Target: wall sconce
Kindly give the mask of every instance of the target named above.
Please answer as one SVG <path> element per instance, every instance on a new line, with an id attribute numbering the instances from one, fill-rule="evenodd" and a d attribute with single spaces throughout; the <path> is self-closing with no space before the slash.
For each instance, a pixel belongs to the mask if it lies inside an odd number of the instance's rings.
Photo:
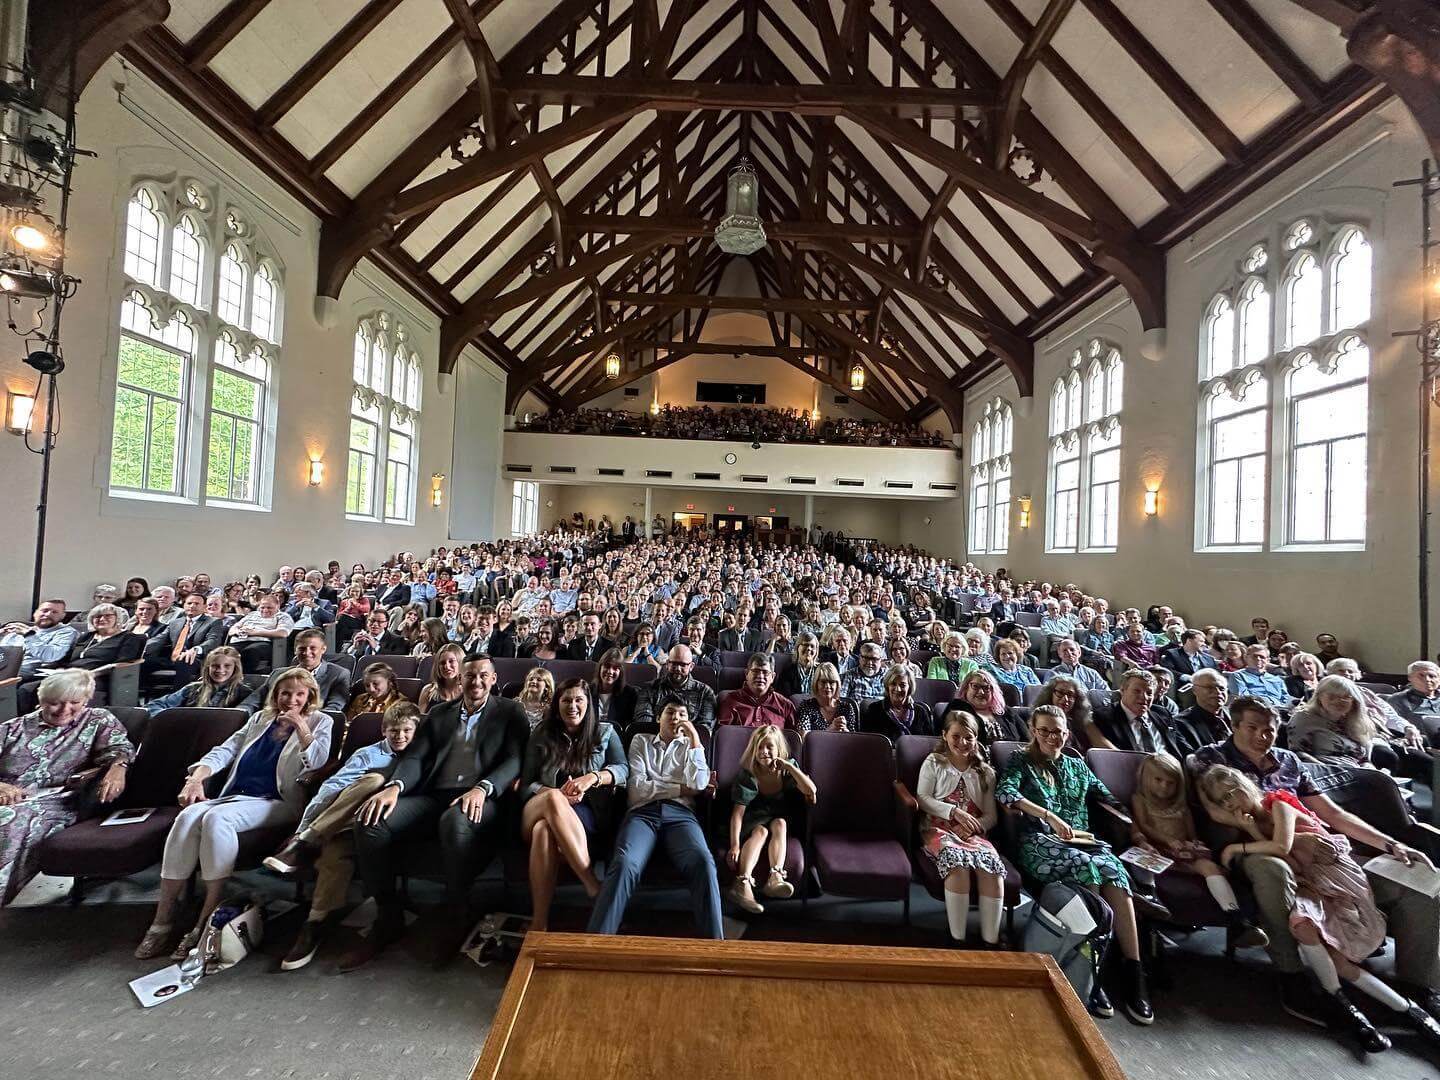
<path id="1" fill-rule="evenodd" d="M 812 408 L 810 415 L 811 424 L 819 424 L 821 414 L 818 408 Z"/>
<path id="2" fill-rule="evenodd" d="M 652 400 L 649 409 L 650 415 L 658 415 L 660 411 L 660 405 L 658 400 Z"/>
<path id="3" fill-rule="evenodd" d="M 324 460 L 318 459 L 311 459 L 309 463 L 308 478 L 309 486 L 318 487 L 323 483 L 324 477 Z"/>
<path id="4" fill-rule="evenodd" d="M 1158 488 L 1146 488 L 1144 495 L 1144 514 L 1148 517 L 1154 517 L 1158 512 Z"/>
<path id="5" fill-rule="evenodd" d="M 1026 529 L 1030 528 L 1031 518 L 1031 498 L 1028 496 L 1021 496 L 1018 501 L 1020 506 L 1019 521 L 1019 528 Z"/>
<path id="6" fill-rule="evenodd" d="M 443 486 L 445 478 L 445 474 L 441 473 L 433 473 L 431 479 L 431 506 L 435 508 L 441 507 L 443 503 Z"/>
<path id="7" fill-rule="evenodd" d="M 35 396 L 8 391 L 5 418 L 6 430 L 15 435 L 24 435 L 29 432 L 34 414 Z"/>

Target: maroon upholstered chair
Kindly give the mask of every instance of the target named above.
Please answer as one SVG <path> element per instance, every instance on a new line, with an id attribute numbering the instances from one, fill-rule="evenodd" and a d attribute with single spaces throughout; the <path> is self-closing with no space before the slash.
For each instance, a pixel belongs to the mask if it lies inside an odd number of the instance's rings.
<path id="1" fill-rule="evenodd" d="M 85 879 L 126 877 L 154 865 L 161 857 L 165 838 L 180 809 L 177 801 L 188 767 L 240 728 L 248 717 L 241 709 L 183 708 L 166 710 L 151 719 L 115 809 L 154 808 L 154 812 L 143 822 L 101 827 L 103 816 L 81 821 L 49 837 L 40 849 L 40 868 L 43 873 L 76 878 L 74 897 L 77 901 Z"/>
<path id="2" fill-rule="evenodd" d="M 713 690 L 719 689 L 719 672 L 712 668 L 696 666 L 691 673 L 692 677 L 698 681 L 707 685 Z"/>
<path id="3" fill-rule="evenodd" d="M 565 660 L 557 659 L 543 662 L 543 666 L 551 672 L 557 686 L 563 681 L 574 678 L 581 678 L 589 682 L 594 682 L 596 666 L 592 661 L 576 660 Z"/>
<path id="4" fill-rule="evenodd" d="M 907 819 L 894 788 L 895 764 L 889 740 L 877 734 L 812 732 L 804 737 L 802 766 L 818 787 L 818 798 L 808 817 L 807 860 L 816 870 L 822 890 L 844 896 L 901 901 L 908 923 L 911 865 L 903 841 Z"/>
<path id="5" fill-rule="evenodd" d="M 722 668 L 717 675 L 716 688 L 718 692 L 738 690 L 744 684 L 745 674 L 744 669 Z"/>
<path id="6" fill-rule="evenodd" d="M 902 796 L 914 797 L 917 790 L 919 773 L 924 760 L 936 748 L 937 740 L 929 736 L 902 735 L 896 744 L 895 753 L 898 782 L 904 789 Z M 924 853 L 918 836 L 924 813 L 917 805 L 910 808 L 912 815 L 911 827 L 907 832 L 907 843 L 913 868 L 917 878 L 932 897 L 943 902 L 943 882 L 932 859 Z M 1021 898 L 1021 879 L 1018 871 L 1010 861 L 1002 855 L 1005 871 L 1004 900 L 1008 915 L 1013 915 L 1013 909 Z"/>
<path id="7" fill-rule="evenodd" d="M 502 685 L 513 682 L 522 684 L 526 674 L 530 669 L 541 665 L 531 658 L 493 658 L 493 663 L 497 676 L 498 683 Z"/>
<path id="8" fill-rule="evenodd" d="M 1224 926 L 1227 922 L 1225 915 L 1208 890 L 1201 876 L 1172 869 L 1155 878 L 1156 891 L 1163 902 L 1170 910 L 1177 924 L 1188 926 Z M 1089 749 L 1085 756 L 1087 763 L 1099 779 L 1126 807 L 1130 806 L 1137 785 L 1140 766 L 1147 755 L 1140 752 L 1105 749 Z M 1116 834 L 1111 837 L 1116 852 L 1125 850 L 1129 846 L 1129 837 Z"/>
<path id="9" fill-rule="evenodd" d="M 727 861 L 733 785 L 740 772 L 740 761 L 754 729 L 726 725 L 718 727 L 714 732 L 711 756 L 716 783 L 711 815 L 713 840 L 712 848 L 721 881 L 728 881 L 733 876 Z M 803 843 L 804 829 L 803 816 L 797 816 L 790 824 L 784 868 L 789 878 L 799 891 L 805 868 Z M 757 868 L 757 880 L 763 880 L 770 868 L 768 854 L 763 850 Z M 792 755 L 799 759 L 796 747 L 799 733 L 789 732 L 786 736 Z M 802 802 L 797 804 L 797 812 L 803 815 Z M 796 743 L 790 743 L 789 735 L 796 735 Z"/>
<path id="10" fill-rule="evenodd" d="M 938 716 L 944 712 L 945 705 L 955 698 L 957 687 L 947 679 L 933 679 L 923 678 L 917 681 L 915 692 L 915 699 L 931 707 Z"/>
<path id="11" fill-rule="evenodd" d="M 729 650 L 720 650 L 720 659 L 722 668 L 736 668 L 744 671 L 751 653 L 745 651 Z"/>
<path id="12" fill-rule="evenodd" d="M 394 670 L 397 678 L 417 678 L 420 660 L 412 656 L 397 654 L 380 654 L 366 658 L 354 663 L 354 677 L 356 681 L 363 680 L 365 669 L 376 663 L 385 663 Z"/>
<path id="13" fill-rule="evenodd" d="M 626 685 L 639 687 L 654 681 L 660 671 L 651 664 L 633 664 L 627 663 L 622 665 Z"/>

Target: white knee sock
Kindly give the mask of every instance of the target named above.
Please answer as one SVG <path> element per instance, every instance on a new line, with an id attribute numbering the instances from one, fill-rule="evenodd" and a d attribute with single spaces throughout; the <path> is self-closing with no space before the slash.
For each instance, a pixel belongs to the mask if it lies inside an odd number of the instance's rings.
<path id="1" fill-rule="evenodd" d="M 989 944 L 996 944 L 999 940 L 1000 929 L 1003 910 L 1003 897 L 990 897 L 981 895 L 979 899 L 980 929 L 982 939 Z"/>
<path id="2" fill-rule="evenodd" d="M 1232 887 L 1227 879 L 1222 875 L 1206 875 L 1205 882 L 1207 887 L 1219 906 L 1226 912 L 1233 912 L 1239 909 L 1238 901 Z"/>
<path id="3" fill-rule="evenodd" d="M 955 941 L 962 941 L 966 940 L 970 900 L 968 891 L 964 893 L 955 892 L 947 889 L 944 893 L 946 910 L 950 934 Z"/>
<path id="4" fill-rule="evenodd" d="M 1410 1004 L 1409 1000 L 1369 972 L 1362 972 L 1359 976 L 1349 981 L 1358 989 L 1393 1010 L 1403 1012 L 1409 1008 Z"/>
<path id="5" fill-rule="evenodd" d="M 1297 948 L 1302 960 L 1315 976 L 1326 993 L 1334 993 L 1340 989 L 1340 980 L 1334 963 L 1324 945 L 1297 944 Z"/>

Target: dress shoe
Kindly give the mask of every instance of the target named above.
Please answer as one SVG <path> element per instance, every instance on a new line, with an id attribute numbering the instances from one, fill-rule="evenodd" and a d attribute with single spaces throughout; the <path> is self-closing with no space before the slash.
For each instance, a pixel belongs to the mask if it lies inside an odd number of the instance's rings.
<path id="1" fill-rule="evenodd" d="M 266 868 L 283 876 L 290 876 L 308 868 L 313 864 L 319 853 L 319 846 L 303 840 L 298 834 L 291 837 L 277 853 L 265 858 L 261 864 Z"/>
<path id="2" fill-rule="evenodd" d="M 402 937 L 404 932 L 404 917 L 399 911 L 392 913 L 382 913 L 371 926 L 369 933 L 361 938 L 339 958 L 337 965 L 339 972 L 350 972 L 366 965 L 383 951 Z"/>

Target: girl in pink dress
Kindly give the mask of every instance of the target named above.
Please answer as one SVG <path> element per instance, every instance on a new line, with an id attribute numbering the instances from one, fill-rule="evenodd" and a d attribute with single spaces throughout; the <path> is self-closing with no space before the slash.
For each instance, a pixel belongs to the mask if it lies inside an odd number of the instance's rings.
<path id="1" fill-rule="evenodd" d="M 969 713 L 954 709 L 945 715 L 941 742 L 922 764 L 915 794 L 925 817 L 920 830 L 925 854 L 934 861 L 943 881 L 948 924 L 953 940 L 964 941 L 967 935 L 971 879 L 973 873 L 979 894 L 980 928 L 983 942 L 990 948 L 998 945 L 1003 904 L 1004 864 L 986 834 L 996 823 L 995 772 L 983 758 L 975 718 Z"/>
<path id="2" fill-rule="evenodd" d="M 1333 1003 L 1336 1022 L 1348 1027 L 1368 1053 L 1386 1050 L 1392 1044 L 1345 995 L 1341 980 L 1395 1011 L 1432 1043 L 1440 1042 L 1440 1025 L 1427 1012 L 1360 965 L 1384 942 L 1387 929 L 1363 870 L 1352 857 L 1349 838 L 1331 831 L 1288 790 L 1261 792 L 1246 775 L 1225 766 L 1215 766 L 1201 776 L 1201 790 L 1208 803 L 1221 812 L 1214 820 L 1241 829 L 1242 840 L 1225 846 L 1219 860 L 1228 867 L 1243 855 L 1266 855 L 1284 859 L 1292 869 L 1298 888 L 1288 923 L 1302 959 Z"/>

